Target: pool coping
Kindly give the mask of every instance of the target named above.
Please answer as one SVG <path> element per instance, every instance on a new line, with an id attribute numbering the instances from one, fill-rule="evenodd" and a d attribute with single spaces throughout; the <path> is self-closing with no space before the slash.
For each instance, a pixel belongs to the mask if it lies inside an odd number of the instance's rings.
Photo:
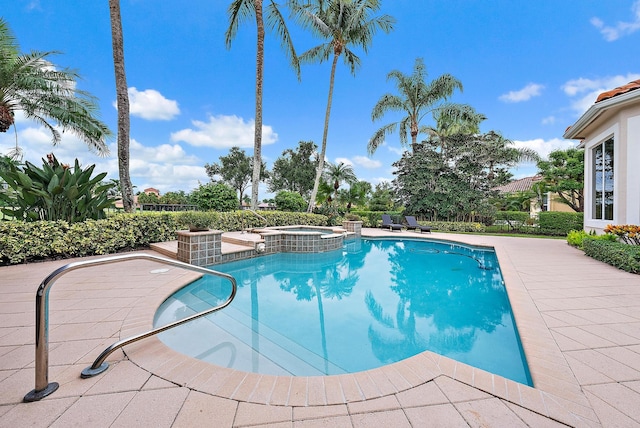
<path id="1" fill-rule="evenodd" d="M 208 394 L 241 402 L 291 407 L 304 406 L 323 406 L 358 402 L 387 397 L 425 384 L 441 376 L 446 376 L 490 395 L 528 409 L 543 416 L 571 425 L 598 424 L 598 419 L 534 303 L 506 249 L 495 243 L 487 244 L 482 237 L 475 235 L 424 235 L 391 232 L 374 229 L 363 229 L 363 237 L 385 237 L 442 240 L 476 246 L 490 247 L 495 249 L 535 388 L 530 387 L 485 371 L 427 351 L 402 361 L 378 368 L 352 374 L 300 377 L 264 375 L 224 368 L 181 354 L 166 346 L 156 337 L 128 346 L 123 350 L 130 360 L 143 369 L 165 380 Z M 119 337 L 124 338 L 149 330 L 152 326 L 154 314 L 161 303 L 175 291 L 195 279 L 186 275 L 184 284 L 169 283 L 160 288 L 152 295 L 144 297 L 125 319 Z"/>

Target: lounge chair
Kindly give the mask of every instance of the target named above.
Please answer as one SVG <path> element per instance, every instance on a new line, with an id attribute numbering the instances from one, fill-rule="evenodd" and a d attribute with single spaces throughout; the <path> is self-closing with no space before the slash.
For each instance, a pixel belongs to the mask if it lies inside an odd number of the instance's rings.
<path id="1" fill-rule="evenodd" d="M 408 225 L 407 228 L 408 229 L 420 230 L 420 234 L 421 233 L 425 231 L 431 233 L 432 227 L 419 224 L 414 216 L 405 216 Z"/>
<path id="2" fill-rule="evenodd" d="M 393 223 L 391 219 L 390 215 L 383 214 L 382 217 L 382 223 L 381 228 L 386 229 L 388 229 L 392 231 L 397 230 L 402 230 L 403 226 L 402 224 Z"/>

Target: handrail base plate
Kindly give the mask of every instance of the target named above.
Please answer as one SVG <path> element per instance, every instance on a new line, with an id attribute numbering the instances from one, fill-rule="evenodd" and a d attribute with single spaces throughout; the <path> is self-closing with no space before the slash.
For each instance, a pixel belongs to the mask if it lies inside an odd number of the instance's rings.
<path id="1" fill-rule="evenodd" d="M 39 391 L 35 390 L 35 389 L 26 394 L 23 399 L 24 402 L 31 402 L 38 401 L 53 393 L 59 388 L 59 384 L 56 382 L 51 382 L 43 389 Z"/>
<path id="2" fill-rule="evenodd" d="M 109 367 L 109 363 L 105 362 L 103 362 L 100 366 L 94 369 L 90 366 L 84 369 L 81 373 L 81 378 L 85 379 L 88 378 L 92 377 L 99 374 L 103 372 Z"/>

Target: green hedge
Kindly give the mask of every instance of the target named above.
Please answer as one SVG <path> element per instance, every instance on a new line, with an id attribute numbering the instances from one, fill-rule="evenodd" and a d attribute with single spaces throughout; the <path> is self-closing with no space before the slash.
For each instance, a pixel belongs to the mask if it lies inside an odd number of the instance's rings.
<path id="1" fill-rule="evenodd" d="M 515 211 L 497 211 L 494 216 L 496 221 L 517 222 L 521 224 L 525 224 L 531 217 L 529 212 Z"/>
<path id="2" fill-rule="evenodd" d="M 583 247 L 585 254 L 595 259 L 609 264 L 622 270 L 633 273 L 640 273 L 640 247 L 618 242 L 613 242 L 606 240 L 585 238 L 583 241 Z"/>
<path id="3" fill-rule="evenodd" d="M 430 226 L 435 230 L 442 232 L 483 232 L 486 230 L 486 226 L 480 223 L 474 222 L 454 222 L 436 221 L 431 222 L 419 222 L 423 224 Z"/>
<path id="4" fill-rule="evenodd" d="M 369 211 L 351 210 L 350 214 L 358 215 L 362 219 L 363 223 L 363 227 L 377 227 L 381 224 L 382 220 L 382 214 L 389 214 L 394 222 L 399 223 L 404 223 L 404 218 L 401 211 Z"/>
<path id="5" fill-rule="evenodd" d="M 0 222 L 0 264 L 12 264 L 48 258 L 62 258 L 111 253 L 124 250 L 147 246 L 151 243 L 174 240 L 177 227 L 175 216 L 171 213 L 154 213 L 152 214 L 118 214 L 105 219 L 81 222 L 70 224 L 64 221 L 40 221 L 36 222 L 6 221 Z"/>
<path id="6" fill-rule="evenodd" d="M 176 240 L 176 230 L 184 229 L 188 226 L 180 221 L 180 213 L 166 212 L 147 212 L 134 214 L 116 214 L 106 219 L 88 221 L 71 224 L 64 221 L 40 221 L 36 222 L 8 221 L 0 221 L 0 264 L 13 264 L 52 258 L 63 258 L 114 253 L 119 251 L 147 247 L 150 243 Z M 206 220 L 212 229 L 227 231 L 241 230 L 242 228 L 265 226 L 265 222 L 250 212 L 238 211 L 234 212 L 203 212 L 198 215 L 210 217 Z M 302 224 L 309 225 L 325 225 L 328 220 L 325 216 L 304 213 L 263 212 L 259 214 L 266 219 L 269 226 L 276 226 Z"/>
<path id="7" fill-rule="evenodd" d="M 539 229 L 541 234 L 563 236 L 567 235 L 572 230 L 583 230 L 583 213 L 554 212 L 548 211 L 539 213 Z"/>

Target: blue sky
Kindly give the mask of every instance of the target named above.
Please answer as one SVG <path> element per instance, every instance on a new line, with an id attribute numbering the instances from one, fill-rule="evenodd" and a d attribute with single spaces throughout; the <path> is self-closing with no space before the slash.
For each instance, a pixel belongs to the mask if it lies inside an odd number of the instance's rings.
<path id="1" fill-rule="evenodd" d="M 385 75 L 395 69 L 410 75 L 416 58 L 423 57 L 430 81 L 447 72 L 460 79 L 465 89 L 451 100 L 469 104 L 489 118 L 481 124 L 481 131 L 497 130 L 520 146 L 533 148 L 544 156 L 552 150 L 576 145 L 561 136 L 594 101 L 598 93 L 640 78 L 640 0 L 537 0 L 385 0 L 381 11 L 396 18 L 395 30 L 389 34 L 377 33 L 368 54 L 356 49 L 363 63 L 353 77 L 343 63 L 338 64 L 328 140 L 327 160 L 352 163 L 358 178 L 374 183 L 393 179 L 392 164 L 402 153 L 398 135 L 391 135 L 372 157 L 367 156 L 367 142 L 378 128 L 399 118 L 390 114 L 374 124 L 371 120 L 371 109 L 383 94 L 396 91 Z M 183 190 L 189 192 L 207 179 L 203 165 L 216 161 L 233 146 L 240 146 L 252 155 L 255 106 L 255 23 L 250 21 L 242 25 L 229 51 L 224 43 L 229 1 L 215 0 L 121 0 L 126 68 L 131 104 L 131 176 L 138 190 L 156 186 L 161 192 Z M 78 86 L 99 98 L 102 119 L 116 132 L 115 92 L 108 1 L 16 0 L 2 12 L 24 51 L 55 50 L 63 53 L 54 57 L 56 65 L 77 69 L 83 78 Z M 263 158 L 270 165 L 285 149 L 297 147 L 299 141 L 321 142 L 331 63 L 307 65 L 302 68 L 302 81 L 298 82 L 274 36 L 266 36 L 263 126 Z M 98 158 L 73 136 L 64 134 L 62 143 L 54 149 L 49 135 L 41 128 L 17 115 L 17 135 L 26 159 L 41 165 L 41 158 L 52 151 L 65 164 L 77 157 L 84 165 L 97 164 L 96 171 L 107 171 L 112 179 L 118 175 L 115 139 L 110 142 L 111 156 Z M 292 22 L 288 23 L 298 54 L 320 43 Z M 0 134 L 0 153 L 6 153 L 15 143 L 15 133 Z M 523 165 L 513 171 L 517 178 L 535 173 L 534 165 Z M 270 196 L 262 186 L 260 199 Z"/>

